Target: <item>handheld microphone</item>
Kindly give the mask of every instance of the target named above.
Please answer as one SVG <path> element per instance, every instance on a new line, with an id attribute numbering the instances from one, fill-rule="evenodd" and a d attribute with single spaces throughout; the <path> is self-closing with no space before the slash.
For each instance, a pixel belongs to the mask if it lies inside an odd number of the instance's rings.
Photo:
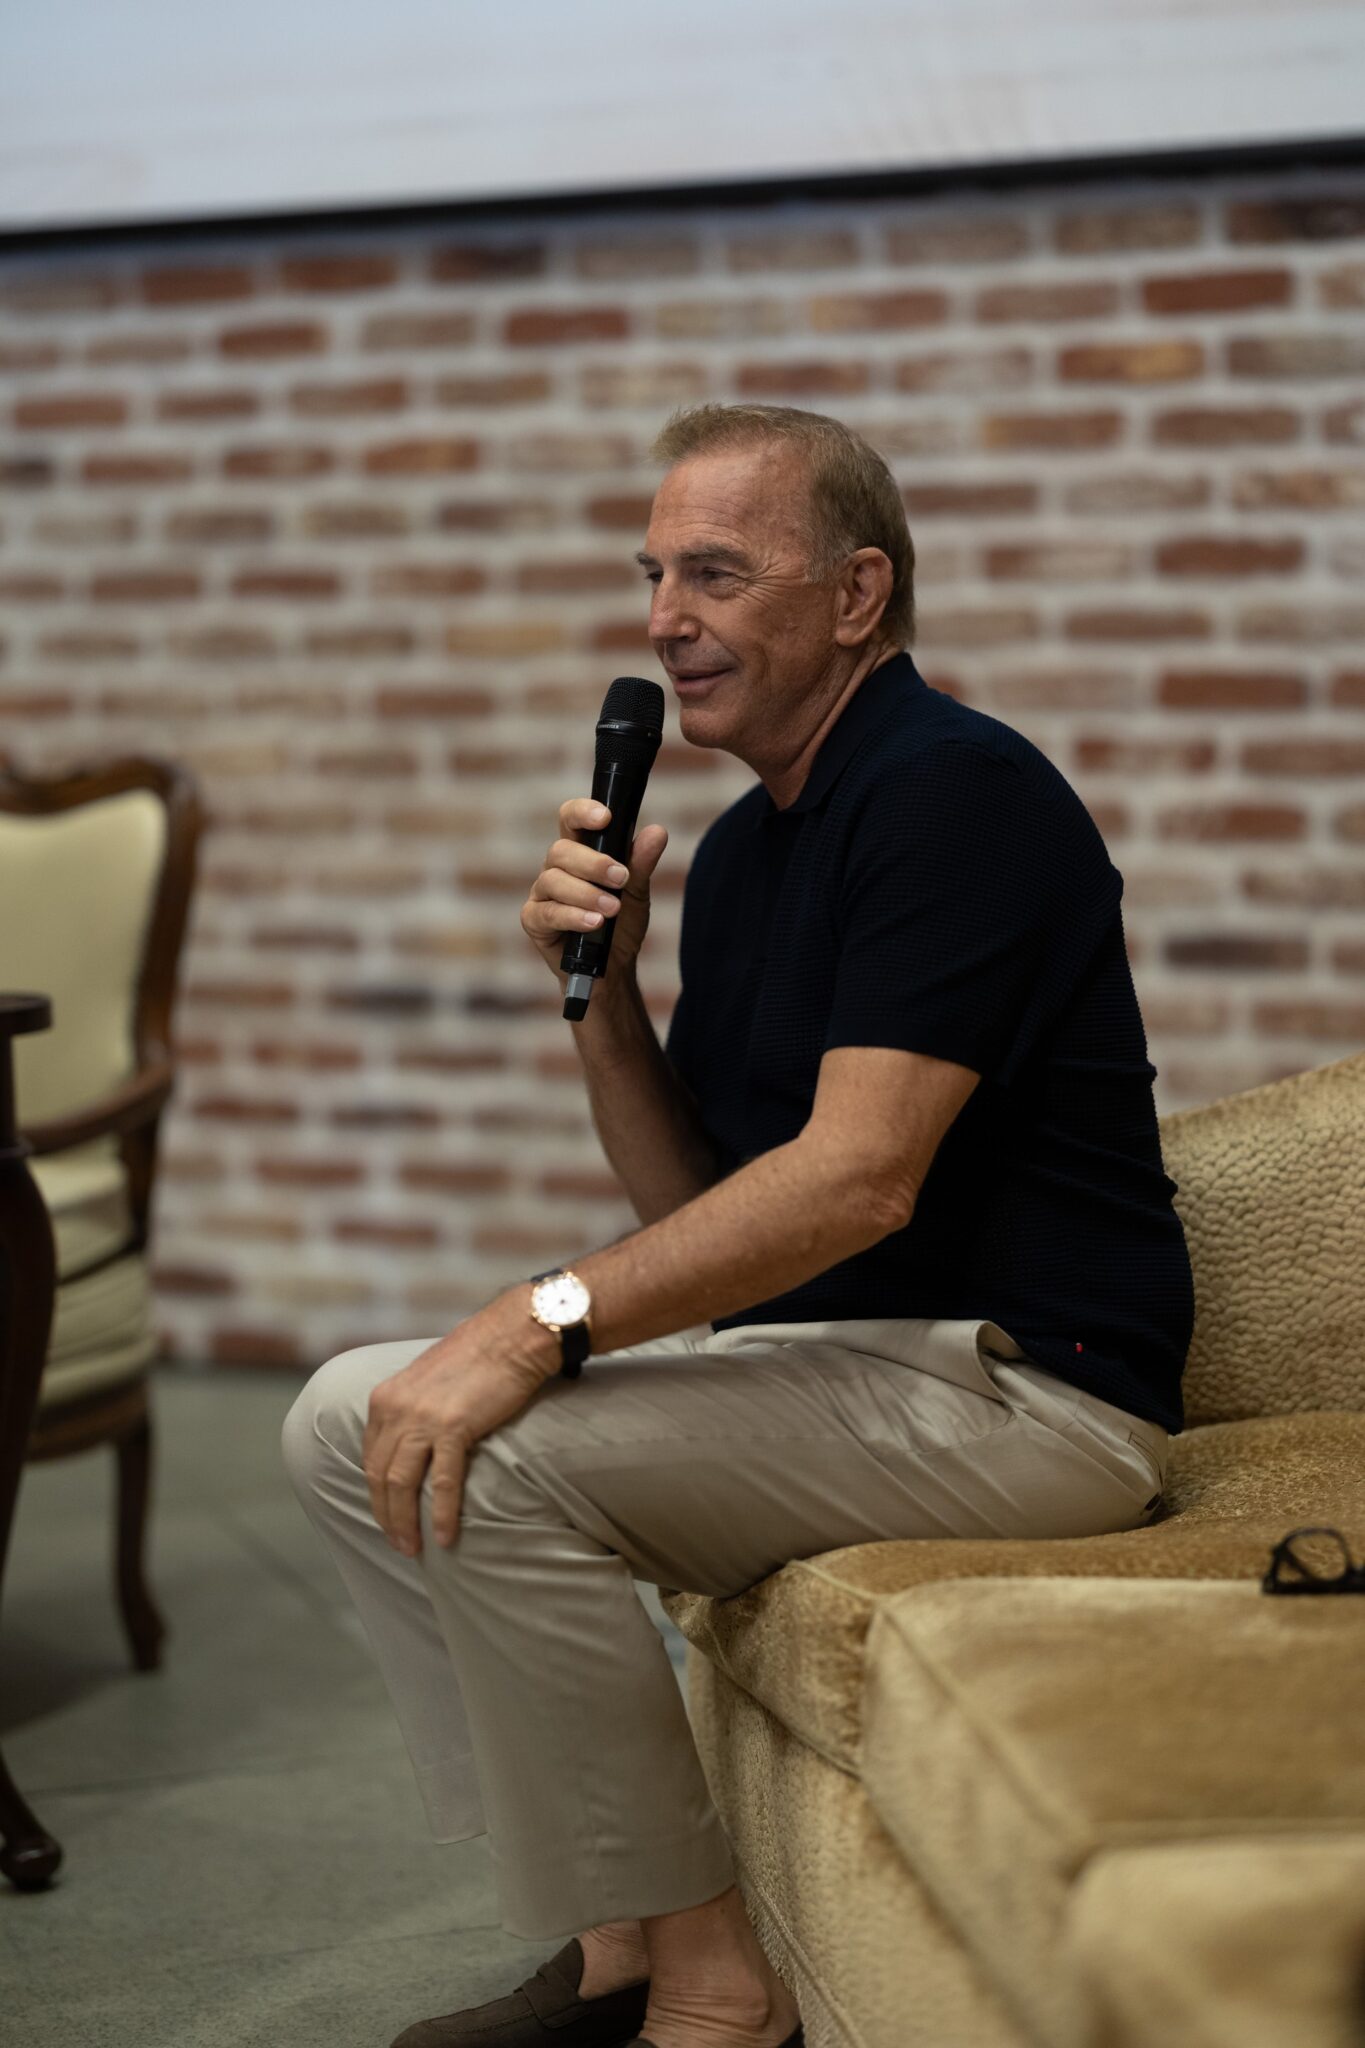
<path id="1" fill-rule="evenodd" d="M 660 684 L 633 676 L 614 679 L 606 694 L 596 728 L 597 746 L 591 797 L 611 809 L 610 822 L 602 829 L 578 834 L 581 842 L 627 865 L 644 791 L 662 735 L 665 699 Z M 616 919 L 607 919 L 599 932 L 569 935 L 559 966 L 569 977 L 562 1015 L 570 1021 L 580 1021 L 586 1014 L 593 980 L 604 975 Z"/>

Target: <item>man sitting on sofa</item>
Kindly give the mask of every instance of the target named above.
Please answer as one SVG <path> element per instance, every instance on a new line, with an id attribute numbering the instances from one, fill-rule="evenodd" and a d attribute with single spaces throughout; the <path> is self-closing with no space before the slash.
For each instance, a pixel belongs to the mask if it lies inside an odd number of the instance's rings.
<path id="1" fill-rule="evenodd" d="M 403 2048 L 650 2042 L 657 2048 L 772 2048 L 801 2041 L 798 2009 L 752 1933 L 665 1648 L 631 1581 L 729 1596 L 797 1558 L 883 1538 L 1079 1535 L 1135 1527 L 1156 1512 L 1193 1321 L 1192 1273 L 1161 1155 L 1146 1042 L 1124 948 L 1119 876 L 1082 801 L 1043 753 L 1010 726 L 926 685 L 910 657 L 913 553 L 898 489 L 876 452 L 836 421 L 785 407 L 699 406 L 670 420 L 654 451 L 665 466 L 639 559 L 650 588 L 650 637 L 674 691 L 684 740 L 737 755 L 759 778 L 702 836 L 683 897 L 680 999 L 661 1048 L 635 980 L 664 827 L 641 827 L 624 874 L 578 837 L 604 822 L 600 805 L 571 797 L 521 913 L 523 930 L 561 984 L 564 936 L 618 918 L 608 967 L 575 1034 L 596 1129 L 643 1227 L 554 1273 L 511 1286 L 445 1336 L 343 1352 L 313 1375 L 285 1423 L 286 1456 L 302 1502 L 335 1555 L 382 1665 L 437 1840 L 489 1833 L 503 1927 L 526 1939 L 572 1938 L 506 1998 L 412 2025 Z"/>

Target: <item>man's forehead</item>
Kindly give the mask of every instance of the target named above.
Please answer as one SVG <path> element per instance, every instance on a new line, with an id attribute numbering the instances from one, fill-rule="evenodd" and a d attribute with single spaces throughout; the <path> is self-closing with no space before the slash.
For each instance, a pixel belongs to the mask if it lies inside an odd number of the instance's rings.
<path id="1" fill-rule="evenodd" d="M 792 464 L 793 450 L 765 446 L 700 453 L 677 462 L 662 479 L 653 502 L 645 546 L 654 552 L 665 543 L 672 552 L 684 553 L 709 540 L 742 550 L 750 542 L 780 542 L 789 536 L 794 545 L 800 545 L 802 496 L 799 485 L 800 463 Z"/>

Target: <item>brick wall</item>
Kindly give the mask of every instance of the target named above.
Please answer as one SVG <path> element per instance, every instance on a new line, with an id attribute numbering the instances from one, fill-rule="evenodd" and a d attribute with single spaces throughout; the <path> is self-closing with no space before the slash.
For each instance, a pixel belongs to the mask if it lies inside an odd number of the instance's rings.
<path id="1" fill-rule="evenodd" d="M 589 787 L 594 716 L 613 673 L 656 670 L 642 634 L 647 595 L 634 566 L 652 486 L 648 439 L 677 401 L 747 395 L 831 410 L 868 434 L 902 478 L 920 559 L 921 663 L 929 680 L 1023 729 L 1063 770 L 1091 809 L 1126 880 L 1125 923 L 1163 1111 L 1352 1053 L 1365 1028 L 1365 173 L 1289 173 L 1001 194 L 516 216 L 490 222 L 120 242 L 0 258 L 0 744 L 28 768 L 134 749 L 176 754 L 198 771 L 212 813 L 179 1010 L 180 1088 L 167 1131 L 156 1250 L 166 1345 L 179 1357 L 305 1364 L 373 1336 L 434 1334 L 503 1284 L 634 1224 L 591 1136 L 555 986 L 519 931 L 518 911 L 566 795 Z M 643 976 L 660 1029 L 673 1002 L 678 899 L 689 853 L 705 823 L 752 780 L 738 763 L 685 747 L 670 730 L 644 812 L 672 829 Z"/>

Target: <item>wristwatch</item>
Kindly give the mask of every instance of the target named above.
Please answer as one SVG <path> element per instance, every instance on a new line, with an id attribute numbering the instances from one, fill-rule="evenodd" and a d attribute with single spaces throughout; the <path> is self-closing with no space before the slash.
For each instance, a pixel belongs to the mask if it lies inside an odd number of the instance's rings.
<path id="1" fill-rule="evenodd" d="M 583 1360 L 589 1356 L 592 1348 L 590 1292 L 580 1278 L 569 1269 L 553 1268 L 533 1276 L 529 1313 L 539 1324 L 559 1335 L 561 1348 L 561 1375 L 571 1379 L 579 1376 Z"/>

